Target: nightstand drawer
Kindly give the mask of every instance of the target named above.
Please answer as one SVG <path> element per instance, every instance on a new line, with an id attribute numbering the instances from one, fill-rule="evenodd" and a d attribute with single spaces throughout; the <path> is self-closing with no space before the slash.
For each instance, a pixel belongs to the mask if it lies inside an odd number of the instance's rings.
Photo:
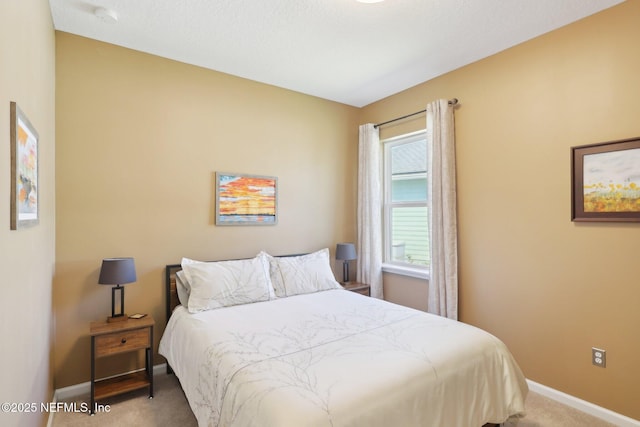
<path id="1" fill-rule="evenodd" d="M 95 339 L 95 351 L 96 357 L 105 356 L 122 352 L 132 351 L 132 350 L 150 347 L 149 328 L 144 328 L 140 329 L 137 329 L 96 336 Z"/>

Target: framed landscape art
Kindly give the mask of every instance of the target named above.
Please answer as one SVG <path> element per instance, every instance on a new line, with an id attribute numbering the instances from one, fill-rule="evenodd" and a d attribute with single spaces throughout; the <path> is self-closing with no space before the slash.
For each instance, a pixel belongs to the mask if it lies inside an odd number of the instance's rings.
<path id="1" fill-rule="evenodd" d="M 216 225 L 277 225 L 277 194 L 278 186 L 276 177 L 216 172 Z"/>
<path id="2" fill-rule="evenodd" d="M 10 102 L 10 109 L 11 183 L 10 196 L 11 200 L 10 213 L 10 229 L 14 230 L 35 225 L 39 223 L 39 201 L 38 162 L 38 133 L 15 102 Z"/>
<path id="3" fill-rule="evenodd" d="M 623 140 L 582 146 L 572 147 L 572 221 L 631 222 L 640 222 L 640 138 Z"/>

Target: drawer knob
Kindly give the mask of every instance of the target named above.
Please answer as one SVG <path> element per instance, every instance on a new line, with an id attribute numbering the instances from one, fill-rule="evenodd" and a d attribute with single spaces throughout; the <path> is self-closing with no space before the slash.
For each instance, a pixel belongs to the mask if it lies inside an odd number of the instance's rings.
<path id="1" fill-rule="evenodd" d="M 126 338 L 122 338 L 121 341 L 122 344 L 125 344 L 127 342 Z"/>

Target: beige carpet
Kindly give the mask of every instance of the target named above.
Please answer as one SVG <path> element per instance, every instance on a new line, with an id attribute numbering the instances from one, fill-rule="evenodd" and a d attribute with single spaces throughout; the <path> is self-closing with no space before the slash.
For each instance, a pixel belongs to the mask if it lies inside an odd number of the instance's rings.
<path id="1" fill-rule="evenodd" d="M 178 382 L 175 376 L 160 375 L 155 378 L 154 390 L 155 398 L 150 400 L 144 390 L 132 392 L 99 403 L 110 404 L 110 412 L 98 413 L 92 417 L 86 413 L 62 412 L 56 413 L 54 418 L 53 427 L 64 427 L 68 426 L 79 427 L 95 427 L 128 426 L 143 427 L 166 426 L 191 427 L 197 426 L 197 422 L 190 409 Z M 561 404 L 535 393 L 530 392 L 526 402 L 526 414 L 524 418 L 506 423 L 504 427 L 616 427 L 611 424 Z M 73 399 L 79 408 L 82 402 L 89 403 L 89 394 Z"/>

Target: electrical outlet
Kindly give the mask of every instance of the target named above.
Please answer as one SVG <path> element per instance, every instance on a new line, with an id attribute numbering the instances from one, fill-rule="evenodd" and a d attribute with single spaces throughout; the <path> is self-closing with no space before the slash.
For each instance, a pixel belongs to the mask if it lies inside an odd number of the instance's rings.
<path id="1" fill-rule="evenodd" d="M 599 367 L 605 368 L 606 366 L 606 352 L 605 350 L 592 347 L 592 364 Z"/>

